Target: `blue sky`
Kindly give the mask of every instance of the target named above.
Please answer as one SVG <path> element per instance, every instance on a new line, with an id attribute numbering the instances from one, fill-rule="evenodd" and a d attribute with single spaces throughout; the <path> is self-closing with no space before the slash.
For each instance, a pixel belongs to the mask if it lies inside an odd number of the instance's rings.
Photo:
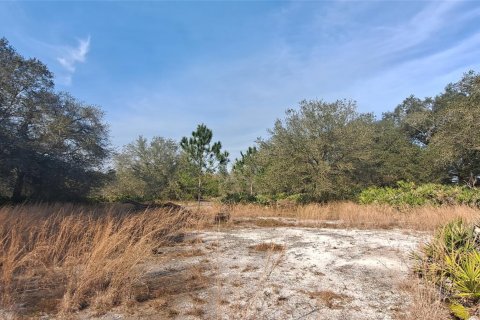
<path id="1" fill-rule="evenodd" d="M 5 36 L 23 56 L 40 58 L 54 72 L 58 89 L 68 91 L 85 102 L 101 106 L 105 110 L 114 146 L 118 147 L 131 141 L 141 134 L 147 137 L 157 135 L 178 140 L 203 122 L 213 129 L 214 135 L 234 157 L 261 136 L 266 137 L 276 118 L 282 118 L 286 109 L 295 107 L 301 99 L 323 99 L 330 101 L 346 97 L 357 100 L 360 111 L 379 114 L 392 109 L 411 93 L 423 97 L 438 94 L 447 83 L 458 80 L 468 69 L 480 70 L 480 1 L 425 2 L 403 1 L 298 1 L 294 2 L 256 1 L 196 2 L 0 2 L 0 36 Z"/>

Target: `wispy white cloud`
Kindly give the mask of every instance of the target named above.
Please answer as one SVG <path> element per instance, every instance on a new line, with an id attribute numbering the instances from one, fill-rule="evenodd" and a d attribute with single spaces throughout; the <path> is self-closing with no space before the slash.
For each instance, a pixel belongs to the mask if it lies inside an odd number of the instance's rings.
<path id="1" fill-rule="evenodd" d="M 85 39 L 79 39 L 77 47 L 72 47 L 68 46 L 61 49 L 62 53 L 57 59 L 60 64 L 68 73 L 63 77 L 66 83 L 70 83 L 74 72 L 75 72 L 77 63 L 83 63 L 86 61 L 87 55 L 90 49 L 90 43 L 91 37 L 89 36 Z"/>
<path id="2" fill-rule="evenodd" d="M 397 52 L 411 48 L 429 39 L 450 20 L 448 18 L 454 8 L 460 5 L 460 2 L 450 1 L 445 1 L 447 2 L 433 3 L 426 6 L 426 7 L 400 26 L 393 29 L 388 38 L 382 42 L 380 48 L 381 52 L 388 53 Z"/>
<path id="3" fill-rule="evenodd" d="M 92 86 L 87 82 L 77 84 L 88 88 L 92 101 L 99 101 L 106 108 L 114 144 L 118 146 L 131 141 L 138 133 L 147 136 L 160 135 L 178 139 L 187 134 L 200 122 L 206 123 L 234 156 L 249 145 L 259 136 L 265 136 L 276 117 L 283 117 L 284 110 L 295 106 L 300 99 L 325 99 L 352 98 L 357 100 L 361 111 L 373 111 L 377 114 L 390 110 L 410 93 L 422 97 L 440 92 L 446 83 L 458 80 L 463 72 L 471 68 L 480 70 L 480 26 L 477 22 L 480 18 L 480 3 L 472 1 L 316 1 L 278 2 L 260 22 L 252 21 L 256 35 L 246 34 L 243 23 L 231 28 L 230 41 L 223 41 L 222 45 L 235 47 L 238 41 L 247 45 L 238 46 L 237 53 L 224 55 L 212 49 L 208 54 L 190 55 L 185 61 L 163 52 L 155 52 L 148 61 L 135 61 L 139 68 L 132 73 L 106 68 L 105 72 L 113 72 L 106 78 L 102 78 L 97 67 L 94 75 L 108 85 L 110 90 Z M 32 19 L 22 3 L 0 3 L 0 28 L 20 51 L 44 61 L 55 75 L 57 84 L 68 86 L 89 55 L 91 44 L 90 36 L 68 46 L 63 42 L 70 32 L 91 32 L 65 28 L 55 28 L 56 32 L 32 32 L 38 26 L 37 19 Z M 176 65 L 174 70 L 163 69 L 163 57 Z M 114 60 L 131 59 L 126 51 L 117 53 Z M 117 29 L 111 29 L 112 35 L 110 41 L 118 41 Z M 185 24 L 178 41 L 185 41 L 183 29 L 188 30 L 191 26 Z M 149 62 L 145 78 L 140 69 Z M 207 51 L 212 42 L 206 41 L 202 45 Z M 155 38 L 145 30 L 144 37 Z M 222 28 L 208 30 L 214 34 Z M 200 38 L 210 36 L 194 33 Z M 108 57 L 108 52 L 98 57 Z M 249 36 L 258 41 L 250 42 Z"/>
<path id="4" fill-rule="evenodd" d="M 166 135 L 179 139 L 179 132 L 188 133 L 199 121 L 207 123 L 235 156 L 254 141 L 258 136 L 266 134 L 266 128 L 272 125 L 275 118 L 282 116 L 285 109 L 293 106 L 301 99 L 323 98 L 329 100 L 341 98 L 352 98 L 358 100 L 361 110 L 380 112 L 390 110 L 409 94 L 430 95 L 440 92 L 445 84 L 459 79 L 461 73 L 472 67 L 480 67 L 477 58 L 480 38 L 478 34 L 459 34 L 449 39 L 441 39 L 443 33 L 474 19 L 478 18 L 478 10 L 472 11 L 467 15 L 458 10 L 462 3 L 444 2 L 424 5 L 401 21 L 380 20 L 375 23 L 355 24 L 351 30 L 339 30 L 344 36 L 333 39 L 329 38 L 326 46 L 323 36 L 329 29 L 329 21 L 334 20 L 337 13 L 345 23 L 356 20 L 359 9 L 345 11 L 342 3 L 338 8 L 329 7 L 328 20 L 314 19 L 303 27 L 302 32 L 306 35 L 301 47 L 284 37 L 284 30 L 280 27 L 268 48 L 231 60 L 211 59 L 179 71 L 176 76 L 152 85 L 148 85 L 134 97 L 125 113 L 116 113 L 111 119 L 112 131 L 122 143 L 141 133 L 148 135 Z M 295 19 L 284 9 L 279 17 L 283 20 L 291 20 L 283 26 L 288 29 Z M 349 17 L 342 17 L 349 12 Z M 132 112 L 137 115 L 132 119 Z"/>

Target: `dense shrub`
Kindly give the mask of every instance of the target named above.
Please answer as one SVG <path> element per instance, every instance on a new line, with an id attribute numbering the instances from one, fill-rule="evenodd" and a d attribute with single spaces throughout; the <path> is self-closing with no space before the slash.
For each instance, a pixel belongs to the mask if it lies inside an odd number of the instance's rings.
<path id="1" fill-rule="evenodd" d="M 287 201 L 294 204 L 306 204 L 315 201 L 312 197 L 307 194 L 300 193 L 298 194 L 288 195 L 284 193 L 280 193 L 276 195 L 252 195 L 244 193 L 232 193 L 225 196 L 220 200 L 224 203 L 253 203 L 263 205 L 270 205 L 275 204 L 281 202 Z"/>
<path id="2" fill-rule="evenodd" d="M 429 204 L 430 205 L 452 205 L 461 204 L 473 206 L 480 206 L 480 189 L 470 188 L 463 186 L 451 186 L 431 183 L 419 185 L 409 182 L 400 181 L 395 188 L 391 187 L 370 187 L 361 192 L 358 197 L 358 201 L 362 204 L 387 204 L 395 206 L 412 206 Z"/>
<path id="3" fill-rule="evenodd" d="M 446 300 L 449 304 L 451 312 L 457 317 L 461 319 L 468 319 L 472 316 L 480 314 L 479 304 L 480 298 L 480 249 L 478 241 L 478 233 L 475 226 L 458 219 L 448 224 L 436 232 L 433 240 L 422 247 L 419 253 L 415 255 L 416 261 L 416 265 L 415 269 L 418 275 L 425 278 L 437 286 L 442 292 Z"/>
<path id="4" fill-rule="evenodd" d="M 297 193 L 299 194 L 294 194 L 287 197 L 286 196 L 286 200 L 289 200 L 296 203 L 297 204 L 305 204 L 309 203 L 314 202 L 315 199 L 310 195 L 303 193 Z"/>
<path id="5" fill-rule="evenodd" d="M 220 200 L 224 203 L 234 204 L 241 203 L 256 203 L 257 201 L 256 196 L 248 194 L 242 193 L 230 193 L 232 194 L 228 194 Z"/>
<path id="6" fill-rule="evenodd" d="M 221 200 L 221 202 L 231 204 L 248 204 L 246 203 L 258 204 L 268 206 L 276 203 L 277 198 L 273 196 L 261 195 L 252 195 L 245 193 L 231 193 L 224 196 Z"/>
<path id="7" fill-rule="evenodd" d="M 263 195 L 256 195 L 255 198 L 255 203 L 267 206 L 273 204 L 275 201 L 275 199 L 269 196 Z"/>

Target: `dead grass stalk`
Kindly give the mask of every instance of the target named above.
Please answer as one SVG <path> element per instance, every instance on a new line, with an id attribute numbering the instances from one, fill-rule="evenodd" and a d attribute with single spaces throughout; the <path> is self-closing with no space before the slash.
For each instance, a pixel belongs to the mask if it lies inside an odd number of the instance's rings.
<path id="1" fill-rule="evenodd" d="M 430 231 L 456 218 L 461 218 L 467 221 L 476 221 L 480 215 L 480 209 L 464 206 L 425 206 L 400 209 L 389 206 L 373 205 L 361 205 L 350 202 L 337 202 L 326 204 L 312 204 L 294 207 L 264 206 L 250 204 L 244 205 L 236 205 L 232 207 L 232 218 L 238 220 L 249 218 L 272 218 L 260 221 L 261 226 L 279 226 L 287 224 L 292 225 L 291 218 L 297 225 L 359 228 L 364 229 L 383 229 L 400 228 L 424 231 Z M 289 219 L 288 221 L 282 220 L 274 222 L 274 219 Z"/>
<path id="2" fill-rule="evenodd" d="M 192 214 L 185 212 L 170 212 L 160 209 L 138 213 L 130 213 L 118 207 L 91 207 L 68 205 L 24 205 L 20 206 L 0 208 L 0 307 L 20 313 L 27 314 L 39 311 L 64 314 L 90 307 L 101 311 L 135 299 L 139 273 L 136 267 L 142 259 L 148 256 L 153 248 L 166 244 L 185 228 L 194 223 Z"/>

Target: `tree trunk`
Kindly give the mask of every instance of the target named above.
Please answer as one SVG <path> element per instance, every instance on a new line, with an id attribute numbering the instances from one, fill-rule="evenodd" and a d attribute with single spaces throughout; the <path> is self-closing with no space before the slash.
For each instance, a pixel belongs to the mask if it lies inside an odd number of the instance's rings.
<path id="1" fill-rule="evenodd" d="M 477 176 L 472 173 L 474 172 L 470 172 L 470 176 L 468 181 L 467 184 L 468 187 L 473 188 L 476 186 L 477 180 Z"/>
<path id="2" fill-rule="evenodd" d="M 22 195 L 24 183 L 25 173 L 21 171 L 17 171 L 17 176 L 15 182 L 13 191 L 12 196 L 12 201 L 14 202 L 18 202 L 22 200 Z"/>
<path id="3" fill-rule="evenodd" d="M 200 209 L 201 195 L 201 173 L 198 178 L 198 188 L 197 197 L 198 205 L 198 209 Z"/>

